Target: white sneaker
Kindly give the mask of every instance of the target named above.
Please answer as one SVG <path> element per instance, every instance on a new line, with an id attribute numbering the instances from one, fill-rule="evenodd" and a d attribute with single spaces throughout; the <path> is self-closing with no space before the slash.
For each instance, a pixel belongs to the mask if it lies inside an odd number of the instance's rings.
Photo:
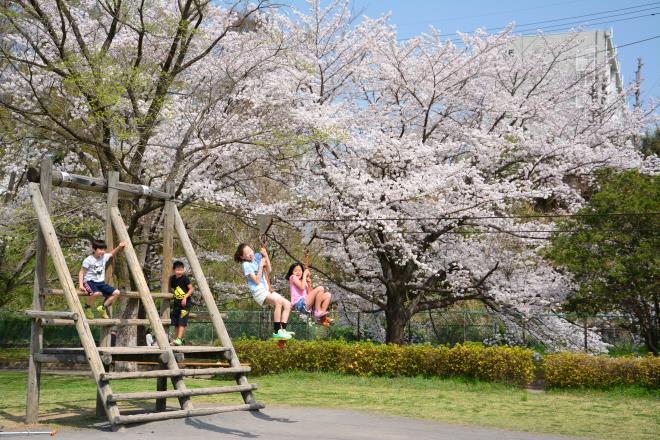
<path id="1" fill-rule="evenodd" d="M 287 331 L 283 329 L 279 329 L 277 333 L 276 334 L 278 338 L 287 339 L 291 339 L 292 337 Z"/>

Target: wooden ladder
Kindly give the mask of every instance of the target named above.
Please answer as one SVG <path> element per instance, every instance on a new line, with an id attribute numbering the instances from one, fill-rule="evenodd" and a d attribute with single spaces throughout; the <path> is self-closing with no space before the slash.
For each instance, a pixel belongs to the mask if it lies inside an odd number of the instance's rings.
<path id="1" fill-rule="evenodd" d="M 136 253 L 119 210 L 116 206 L 109 207 L 112 225 L 120 240 L 126 243 L 125 253 L 130 273 L 138 292 L 132 292 L 141 301 L 148 320 L 132 319 L 87 319 L 79 299 L 80 292 L 75 288 L 46 205 L 38 184 L 30 182 L 29 191 L 38 220 L 41 233 L 56 270 L 69 311 L 65 312 L 52 312 L 36 309 L 27 312 L 39 329 L 41 325 L 75 325 L 81 342 L 82 348 L 46 348 L 32 349 L 31 362 L 82 361 L 89 363 L 97 387 L 99 400 L 114 431 L 128 424 L 174 418 L 197 416 L 232 411 L 262 409 L 264 405 L 257 403 L 252 393 L 256 385 L 248 383 L 246 375 L 251 369 L 241 365 L 200 265 L 184 224 L 174 203 L 168 203 L 174 225 L 202 295 L 215 331 L 219 338 L 221 346 L 171 346 L 160 315 L 150 292 Z M 158 346 L 120 347 L 97 346 L 89 325 L 145 325 L 149 323 Z M 137 378 L 157 378 L 157 390 L 147 392 L 113 393 L 110 381 Z M 195 408 L 190 397 L 205 395 L 231 393 L 241 393 L 243 404 Z M 183 378 L 203 375 L 229 375 L 235 377 L 236 385 L 215 387 L 188 389 Z M 116 360 L 129 361 L 158 361 L 159 369 L 148 371 L 124 372 L 112 372 L 107 369 Z M 122 414 L 117 402 L 156 398 L 156 411 L 137 414 Z M 225 358 L 229 366 L 223 367 L 185 369 L 180 367 L 178 363 L 187 355 L 193 358 Z M 166 410 L 165 398 L 178 398 L 180 410 Z M 172 382 L 174 389 L 167 390 L 167 378 Z M 28 415 L 30 410 L 30 390 L 28 390 Z"/>

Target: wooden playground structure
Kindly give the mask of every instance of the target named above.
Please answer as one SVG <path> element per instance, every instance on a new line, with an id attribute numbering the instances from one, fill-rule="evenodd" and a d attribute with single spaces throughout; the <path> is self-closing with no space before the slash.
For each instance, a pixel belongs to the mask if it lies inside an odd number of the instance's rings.
<path id="1" fill-rule="evenodd" d="M 252 393 L 257 386 L 248 382 L 246 375 L 250 370 L 249 366 L 241 365 L 174 200 L 173 187 L 170 183 L 165 192 L 139 185 L 120 182 L 118 172 L 109 172 L 107 180 L 75 175 L 53 170 L 50 159 L 43 159 L 39 170 L 32 169 L 29 175 L 29 192 L 38 221 L 38 236 L 32 309 L 25 312 L 32 319 L 28 376 L 26 422 L 31 424 L 38 423 L 41 364 L 48 362 L 88 363 L 97 387 L 97 416 L 105 414 L 114 431 L 128 424 L 233 411 L 262 409 L 264 405 L 257 403 Z M 54 186 L 107 193 L 106 233 L 105 240 L 110 249 L 115 241 L 126 242 L 125 256 L 131 278 L 138 291 L 122 291 L 121 295 L 131 301 L 141 301 L 147 319 L 117 319 L 87 319 L 79 298 L 85 295 L 76 288 L 62 251 L 50 214 L 51 194 Z M 168 291 L 175 232 L 184 251 L 216 334 L 222 346 L 171 346 L 164 326 L 169 324 L 169 299 L 173 297 Z M 164 205 L 163 257 L 161 292 L 151 292 L 148 285 L 118 206 L 119 195 L 133 197 L 146 197 L 161 201 Z M 111 346 L 110 330 L 112 326 L 150 326 L 158 347 L 144 346 L 122 347 Z M 43 326 L 71 325 L 76 327 L 82 348 L 44 348 Z M 156 378 L 155 390 L 147 392 L 113 393 L 111 380 Z M 190 397 L 225 393 L 240 393 L 242 400 L 240 404 L 195 408 Z M 236 385 L 188 389 L 184 377 L 226 375 L 235 377 Z M 136 414 L 122 414 L 118 402 L 155 399 L 154 411 Z M 115 361 L 142 362 L 157 362 L 157 369 L 148 371 L 112 372 Z M 222 359 L 227 361 L 228 366 L 218 367 L 217 362 L 210 368 L 181 368 L 180 364 L 186 356 L 192 359 Z M 64 295 L 69 311 L 46 311 L 46 299 L 54 295 Z M 55 269 L 61 289 L 51 288 L 47 285 L 48 258 L 49 254 Z M 166 398 L 177 398 L 181 409 L 167 410 Z M 101 336 L 98 346 L 89 327 L 100 326 Z M 162 299 L 160 311 L 156 307 L 154 298 Z M 108 281 L 112 276 L 112 265 L 105 273 Z M 167 390 L 168 379 L 172 381 L 173 389 Z"/>

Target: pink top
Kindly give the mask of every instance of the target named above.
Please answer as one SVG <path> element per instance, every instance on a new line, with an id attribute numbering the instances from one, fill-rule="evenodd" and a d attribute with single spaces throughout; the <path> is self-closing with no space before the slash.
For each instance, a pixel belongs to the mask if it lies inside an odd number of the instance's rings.
<path id="1" fill-rule="evenodd" d="M 291 299 L 291 303 L 292 305 L 297 303 L 300 299 L 305 297 L 307 294 L 306 287 L 303 291 L 299 289 L 294 281 L 295 275 L 292 275 L 289 280 L 290 285 Z"/>

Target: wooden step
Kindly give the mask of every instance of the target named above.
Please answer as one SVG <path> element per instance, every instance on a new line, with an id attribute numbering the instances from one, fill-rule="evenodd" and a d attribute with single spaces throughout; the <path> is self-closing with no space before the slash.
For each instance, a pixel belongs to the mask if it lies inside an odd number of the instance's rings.
<path id="1" fill-rule="evenodd" d="M 181 376 L 223 375 L 228 374 L 242 374 L 250 372 L 251 368 L 247 366 L 241 366 L 239 367 L 201 368 L 197 369 L 160 370 L 143 371 L 135 372 L 106 372 L 101 375 L 102 380 L 115 380 L 141 378 L 174 377 Z"/>
<path id="2" fill-rule="evenodd" d="M 78 314 L 72 312 L 64 311 L 50 311 L 30 310 L 26 310 L 25 314 L 30 318 L 39 319 L 68 319 L 73 323 L 78 320 Z"/>
<path id="3" fill-rule="evenodd" d="M 231 351 L 228 347 L 208 346 L 171 346 L 174 353 L 183 355 L 187 358 L 208 359 L 216 359 L 219 357 L 229 360 L 231 359 Z"/>
<path id="4" fill-rule="evenodd" d="M 163 398 L 171 398 L 176 397 L 221 394 L 236 392 L 250 391 L 257 389 L 256 384 L 250 384 L 246 385 L 242 385 L 202 388 L 188 389 L 183 391 L 179 390 L 144 392 L 110 394 L 106 401 L 111 402 L 134 400 L 141 400 Z"/>
<path id="5" fill-rule="evenodd" d="M 155 361 L 161 363 L 167 363 L 169 356 L 167 350 L 155 347 L 139 346 L 134 347 L 96 347 L 104 364 L 107 365 L 115 361 Z M 44 348 L 41 353 L 47 355 L 71 356 L 84 355 L 84 349 L 79 346 L 74 348 Z"/>
<path id="6" fill-rule="evenodd" d="M 61 289 L 56 289 L 44 288 L 40 290 L 42 294 L 47 295 L 63 295 L 64 291 Z M 136 291 L 125 291 L 121 290 L 121 296 L 128 298 L 135 298 L 140 299 L 140 294 Z M 155 292 L 151 292 L 151 298 L 159 298 L 172 299 L 174 295 L 167 293 Z M 88 296 L 88 294 L 81 291 L 77 290 L 77 294 L 80 296 Z"/>
<path id="7" fill-rule="evenodd" d="M 255 403 L 251 404 L 232 405 L 204 408 L 200 408 L 188 410 L 178 410 L 139 414 L 129 415 L 120 415 L 114 422 L 115 425 L 119 425 L 146 422 L 176 418 L 180 418 L 201 416 L 234 411 L 258 410 L 266 407 L 262 404 Z"/>
<path id="8" fill-rule="evenodd" d="M 166 352 L 166 350 L 157 347 L 143 346 L 139 346 L 121 347 L 113 346 L 111 347 L 97 347 L 98 353 L 105 353 L 113 355 L 116 354 L 161 354 Z M 44 348 L 41 352 L 52 354 L 75 354 L 84 353 L 84 349 L 80 347 L 67 348 Z"/>

